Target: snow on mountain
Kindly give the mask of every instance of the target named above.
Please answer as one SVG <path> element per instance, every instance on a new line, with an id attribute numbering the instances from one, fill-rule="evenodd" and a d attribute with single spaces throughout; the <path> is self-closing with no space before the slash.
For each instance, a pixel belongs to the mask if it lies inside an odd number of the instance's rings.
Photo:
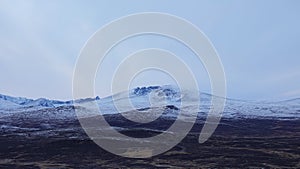
<path id="1" fill-rule="evenodd" d="M 21 105 L 23 105 L 34 100 L 30 99 L 29 99 L 21 97 L 14 97 L 3 95 L 0 94 L 0 100 L 2 100 L 10 102 Z"/>
<path id="2" fill-rule="evenodd" d="M 0 98 L 0 110 L 8 110 L 22 107 L 22 106 L 13 102 L 6 100 Z"/>
<path id="3" fill-rule="evenodd" d="M 122 92 L 106 98 L 88 98 L 75 101 L 81 103 L 82 109 L 91 105 L 95 101 L 98 103 L 101 114 L 112 114 L 134 112 L 140 112 L 147 115 L 148 112 L 159 111 L 172 108 L 173 115 L 168 113 L 169 116 L 176 116 L 177 110 L 175 109 L 180 109 L 187 117 L 190 112 L 198 111 L 199 115 L 205 117 L 211 108 L 211 100 L 214 96 L 196 91 L 183 90 L 181 91 L 177 88 L 173 86 L 152 86 L 148 87 L 140 87 L 126 92 Z M 267 118 L 290 119 L 300 119 L 300 99 L 289 100 L 278 102 L 266 102 L 244 101 L 229 99 L 227 99 L 224 111 L 222 117 L 225 118 Z M 60 118 L 65 118 L 60 116 L 73 116 L 76 118 L 75 112 L 68 112 L 73 105 L 73 101 L 60 101 L 44 99 L 43 98 L 34 100 L 32 99 L 20 98 L 0 95 L 0 117 L 8 115 L 12 113 L 17 113 L 28 112 L 29 116 L 31 111 L 36 113 L 40 112 L 48 112 L 53 114 L 54 111 L 64 110 L 63 113 L 56 113 L 55 117 Z M 185 107 L 181 107 L 180 103 L 182 99 L 188 100 L 189 104 Z M 197 99 L 196 99 L 200 94 L 200 106 L 199 110 L 195 107 Z M 69 107 L 68 109 L 64 109 L 64 107 Z"/>
<path id="4" fill-rule="evenodd" d="M 28 106 L 34 106 L 32 107 L 36 106 L 49 107 L 55 107 L 53 103 L 49 100 L 43 98 L 39 98 L 39 99 L 32 101 L 26 104 Z"/>
<path id="5" fill-rule="evenodd" d="M 180 108 L 180 101 L 184 98 L 190 102 L 189 106 L 185 107 L 181 107 L 181 110 L 188 115 L 188 112 L 197 111 L 194 105 L 195 105 L 196 97 L 200 96 L 200 107 L 199 114 L 206 117 L 208 112 L 211 108 L 211 99 L 219 96 L 215 96 L 205 93 L 201 93 L 197 91 L 193 91 L 185 90 L 181 91 L 177 88 L 173 86 L 158 86 L 142 87 L 136 88 L 128 92 L 123 92 L 110 97 L 105 98 L 98 101 L 100 109 L 102 114 L 106 114 L 119 113 L 115 107 L 116 104 L 120 106 L 122 111 L 121 113 L 127 112 L 133 110 L 145 109 L 145 111 L 151 111 L 147 108 L 153 107 L 155 109 L 165 106 L 169 105 L 173 105 Z M 269 118 L 292 119 L 300 119 L 300 99 L 296 99 L 278 102 L 271 102 L 266 101 L 262 102 L 256 101 L 246 101 L 230 99 L 226 99 L 226 103 L 222 117 L 225 118 Z M 129 106 L 126 101 L 127 98 L 129 98 L 131 104 Z"/>
<path id="6" fill-rule="evenodd" d="M 52 108 L 67 105 L 69 105 L 73 102 L 69 101 L 65 101 L 67 102 L 61 101 L 51 100 L 43 98 L 36 99 L 36 100 L 24 98 L 22 97 L 14 97 L 3 95 L 0 94 L 0 111 L 7 111 L 12 112 L 16 111 L 33 110 L 41 109 L 46 108 Z"/>

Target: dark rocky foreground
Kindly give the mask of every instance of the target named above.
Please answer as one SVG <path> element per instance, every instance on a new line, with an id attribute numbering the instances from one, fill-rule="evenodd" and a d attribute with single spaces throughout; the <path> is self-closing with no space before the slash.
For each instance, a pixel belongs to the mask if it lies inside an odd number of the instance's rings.
<path id="1" fill-rule="evenodd" d="M 52 121 L 34 119 L 10 117 L 10 121 L 2 118 L 0 122 L 2 127 L 0 134 L 0 168 L 20 168 L 24 169 L 29 168 L 300 168 L 300 120 L 232 119 L 223 119 L 214 134 L 208 141 L 203 144 L 198 144 L 198 136 L 203 124 L 203 120 L 199 119 L 190 133 L 181 143 L 172 149 L 165 153 L 148 159 L 130 159 L 117 156 L 105 151 L 90 140 L 82 130 L 78 121 L 74 119 L 64 119 Z M 163 128 L 173 123 L 172 120 L 162 119 L 156 122 L 161 125 L 154 124 L 141 128 L 139 126 L 131 127 L 130 123 L 114 116 L 110 122 L 113 126 L 125 127 L 129 128 L 122 133 L 132 136 L 140 137 L 146 133 L 145 137 L 154 134 L 159 134 L 151 129 L 159 126 Z"/>

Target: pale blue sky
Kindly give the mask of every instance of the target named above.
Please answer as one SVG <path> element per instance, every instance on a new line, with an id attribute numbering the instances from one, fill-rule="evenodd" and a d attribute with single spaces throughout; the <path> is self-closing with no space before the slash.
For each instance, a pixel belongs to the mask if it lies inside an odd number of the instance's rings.
<path id="1" fill-rule="evenodd" d="M 196 25 L 205 33 L 215 46 L 223 63 L 227 79 L 228 97 L 242 99 L 286 99 L 300 97 L 300 24 L 299 20 L 300 14 L 300 1 L 295 0 L 267 1 L 254 0 L 242 1 L 237 0 L 221 1 L 189 1 L 159 0 L 143 1 L 139 0 L 123 1 L 68 1 L 54 0 L 30 1 L 0 0 L 0 93 L 16 96 L 23 96 L 32 98 L 45 97 L 55 99 L 72 99 L 72 73 L 80 50 L 91 35 L 102 26 L 119 17 L 139 12 L 161 12 L 173 14 L 186 19 Z M 179 55 L 188 54 L 186 50 L 173 42 L 155 37 L 144 37 L 143 39 L 135 38 L 122 45 L 119 50 L 114 51 L 110 55 L 121 55 L 131 50 L 146 47 L 159 47 L 170 49 L 176 45 L 176 51 Z M 209 87 L 204 74 L 198 73 L 204 80 L 201 90 L 209 92 Z M 98 78 L 96 82 L 100 87 L 102 79 Z M 99 87 L 99 92 L 105 93 L 105 88 Z M 198 72 L 203 72 L 201 67 Z M 154 43 L 156 39 L 160 43 Z"/>

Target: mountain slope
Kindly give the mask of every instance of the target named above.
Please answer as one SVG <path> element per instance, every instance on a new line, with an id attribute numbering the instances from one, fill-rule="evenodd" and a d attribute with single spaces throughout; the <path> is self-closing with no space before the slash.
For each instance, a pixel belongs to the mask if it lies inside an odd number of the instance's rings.
<path id="1" fill-rule="evenodd" d="M 80 102 L 82 107 L 88 106 L 95 101 L 99 104 L 99 108 L 102 114 L 110 114 L 127 113 L 134 110 L 138 110 L 143 113 L 155 111 L 166 106 L 171 105 L 182 110 L 182 111 L 187 117 L 190 112 L 198 111 L 200 116 L 206 117 L 207 114 L 211 107 L 211 103 L 210 102 L 213 97 L 218 97 L 209 94 L 186 90 L 181 91 L 177 88 L 173 86 L 152 86 L 148 87 L 140 87 L 129 91 L 116 94 L 112 96 L 100 99 L 98 97 L 78 100 L 75 102 Z M 227 99 L 224 111 L 222 117 L 225 118 L 261 118 L 296 119 L 300 119 L 300 99 L 296 99 L 278 102 L 266 102 L 244 101 L 229 99 Z M 41 98 L 36 100 L 17 97 L 13 97 L 2 95 L 0 95 L 0 110 L 1 116 L 13 113 L 28 112 L 61 107 L 68 107 L 73 105 L 72 101 L 63 102 L 65 101 L 50 100 Z M 189 101 L 188 106 L 184 107 L 179 106 L 183 98 Z M 195 107 L 198 94 L 200 97 L 200 109 L 198 110 Z M 115 105 L 119 105 L 123 111 L 119 112 Z M 126 103 L 128 96 L 131 104 Z M 72 113 L 71 114 L 76 118 L 76 114 Z M 175 115 L 169 114 L 169 116 L 176 116 L 176 112 Z M 67 114 L 61 114 L 61 116 L 65 116 Z"/>

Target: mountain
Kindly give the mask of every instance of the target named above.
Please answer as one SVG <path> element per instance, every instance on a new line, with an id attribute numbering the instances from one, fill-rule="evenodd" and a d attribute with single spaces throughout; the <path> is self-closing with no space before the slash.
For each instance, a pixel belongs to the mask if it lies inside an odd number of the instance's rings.
<path id="1" fill-rule="evenodd" d="M 63 101 L 51 100 L 43 98 L 35 99 L 29 99 L 22 97 L 14 97 L 0 94 L 0 110 L 5 111 L 26 110 L 31 109 L 35 109 L 52 108 L 61 106 L 65 105 L 69 105 L 72 104 L 72 101 Z"/>
<path id="2" fill-rule="evenodd" d="M 21 97 L 14 97 L 3 95 L 0 94 L 0 100 L 8 101 L 16 104 L 22 105 L 27 103 L 34 100 L 30 99 L 29 99 Z"/>
<path id="3" fill-rule="evenodd" d="M 148 115 L 149 112 L 157 111 L 167 106 L 173 106 L 179 109 L 188 116 L 190 112 L 198 111 L 199 115 L 205 117 L 207 114 L 211 107 L 211 99 L 214 97 L 218 97 L 205 93 L 201 93 L 197 91 L 181 90 L 173 86 L 167 85 L 165 86 L 160 86 L 138 87 L 129 91 L 122 92 L 105 98 L 88 98 L 79 100 L 75 100 L 83 107 L 88 106 L 95 101 L 99 104 L 99 108 L 102 114 L 110 114 L 127 113 L 136 110 L 144 110 L 139 112 Z M 271 102 L 245 101 L 229 99 L 226 99 L 226 103 L 222 117 L 223 118 L 262 118 L 266 119 L 270 118 L 287 119 L 300 119 L 300 99 L 296 99 L 277 102 Z M 42 110 L 44 111 L 48 110 L 52 112 L 55 110 L 66 110 L 65 107 L 73 107 L 73 101 L 60 101 L 41 98 L 36 100 L 19 97 L 13 97 L 4 95 L 0 95 L 0 116 L 18 112 L 30 112 Z M 188 106 L 180 108 L 180 103 L 183 98 L 188 101 Z M 57 115 L 68 116 L 71 114 L 76 118 L 75 112 L 65 112 Z M 200 95 L 200 110 L 195 109 L 196 102 L 199 95 Z M 168 114 L 168 116 L 176 116 L 177 114 L 175 110 L 173 114 Z M 128 104 L 127 99 L 128 97 L 131 104 Z M 115 105 L 119 105 L 118 110 Z M 122 110 L 121 112 L 117 111 Z"/>

